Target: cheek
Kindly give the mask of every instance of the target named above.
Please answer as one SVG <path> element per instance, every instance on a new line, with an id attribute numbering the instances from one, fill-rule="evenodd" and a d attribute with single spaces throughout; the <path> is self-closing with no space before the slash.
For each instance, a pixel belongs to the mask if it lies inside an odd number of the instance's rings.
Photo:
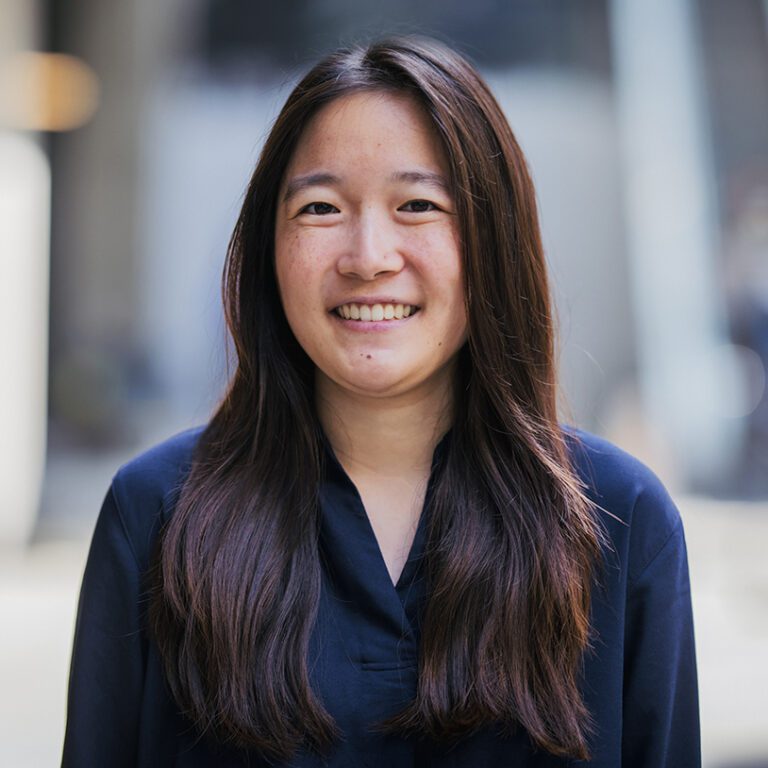
<path id="1" fill-rule="evenodd" d="M 431 278 L 436 285 L 440 286 L 441 299 L 452 314 L 456 317 L 457 323 L 465 323 L 465 288 L 463 258 L 457 236 L 446 236 L 437 249 L 433 248 L 432 253 L 434 257 L 430 265 L 432 274 Z"/>
<path id="2" fill-rule="evenodd" d="M 465 285 L 463 263 L 460 248 L 455 240 L 446 246 L 452 248 L 451 258 L 443 261 L 441 273 L 438 278 L 442 279 L 445 290 L 444 296 L 448 315 L 447 320 L 447 329 L 451 344 L 460 346 L 466 339 L 468 324 L 465 295 Z"/>
<path id="3" fill-rule="evenodd" d="M 458 303 L 456 304 L 449 320 L 448 331 L 448 347 L 454 352 L 466 342 L 468 327 L 467 318 L 463 300 L 459 299 Z"/>
<path id="4" fill-rule="evenodd" d="M 287 315 L 291 315 L 292 311 L 299 307 L 311 305 L 317 299 L 318 291 L 322 278 L 322 258 L 318 249 L 306 243 L 296 234 L 284 240 L 276 247 L 275 268 L 280 296 Z"/>

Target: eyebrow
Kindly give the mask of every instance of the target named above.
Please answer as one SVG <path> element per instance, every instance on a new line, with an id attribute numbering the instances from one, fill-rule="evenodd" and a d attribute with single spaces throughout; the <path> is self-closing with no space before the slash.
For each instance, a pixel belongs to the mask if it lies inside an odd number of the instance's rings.
<path id="1" fill-rule="evenodd" d="M 318 172 L 294 177 L 287 182 L 282 202 L 286 202 L 303 190 L 315 186 L 336 186 L 342 183 L 341 178 L 333 174 L 325 172 Z M 391 175 L 390 181 L 412 183 L 422 183 L 437 188 L 446 193 L 450 193 L 450 186 L 443 175 L 433 171 L 412 170 L 397 172 Z"/>
<path id="2" fill-rule="evenodd" d="M 319 172 L 295 177 L 289 180 L 286 185 L 286 190 L 283 198 L 283 202 L 287 202 L 299 192 L 307 188 L 315 186 L 332 186 L 340 184 L 341 180 L 338 176 L 325 172 Z"/>
<path id="3" fill-rule="evenodd" d="M 430 186 L 435 187 L 446 193 L 450 193 L 450 186 L 443 175 L 435 172 L 429 171 L 413 170 L 415 171 L 405 171 L 393 174 L 390 178 L 394 181 L 413 183 L 423 183 Z"/>

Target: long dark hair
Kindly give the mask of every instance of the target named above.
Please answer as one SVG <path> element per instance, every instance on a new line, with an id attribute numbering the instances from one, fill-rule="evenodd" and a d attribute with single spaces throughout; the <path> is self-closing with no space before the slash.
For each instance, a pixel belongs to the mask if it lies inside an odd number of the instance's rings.
<path id="1" fill-rule="evenodd" d="M 579 690 L 579 664 L 589 645 L 590 592 L 601 544 L 601 530 L 571 463 L 557 416 L 552 318 L 534 191 L 523 155 L 495 99 L 473 67 L 457 53 L 431 40 L 400 38 L 336 52 L 317 64 L 295 87 L 275 123 L 254 171 L 230 245 L 224 276 L 224 309 L 239 361 L 228 391 L 202 436 L 173 516 L 163 531 L 152 577 L 151 627 L 163 657 L 170 686 L 180 707 L 198 726 L 240 746 L 287 759 L 301 744 L 323 751 L 338 734 L 334 722 L 310 686 L 306 656 L 320 596 L 321 568 L 318 547 L 318 491 L 322 466 L 321 437 L 313 407 L 313 366 L 291 333 L 278 297 L 273 258 L 277 192 L 303 129 L 321 107 L 351 92 L 370 90 L 402 91 L 417 99 L 432 121 L 448 156 L 463 249 L 469 336 L 457 366 L 460 395 L 450 442 L 432 499 L 427 555 L 430 595 L 423 619 L 417 697 L 382 728 L 451 741 L 486 725 L 523 726 L 537 745 L 555 754 L 587 758 L 590 720 Z"/>

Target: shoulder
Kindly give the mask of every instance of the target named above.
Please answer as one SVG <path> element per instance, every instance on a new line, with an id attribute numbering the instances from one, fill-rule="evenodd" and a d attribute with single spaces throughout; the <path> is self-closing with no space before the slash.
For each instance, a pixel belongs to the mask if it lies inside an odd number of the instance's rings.
<path id="1" fill-rule="evenodd" d="M 590 433 L 566 426 L 564 430 L 574 468 L 579 476 L 618 554 L 627 556 L 629 581 L 634 581 L 666 546 L 678 542 L 682 545 L 682 524 L 679 512 L 669 493 L 659 478 L 647 465 L 608 441 Z"/>
<path id="2" fill-rule="evenodd" d="M 112 481 L 117 495 L 125 494 L 157 497 L 176 484 L 191 466 L 192 457 L 204 427 L 195 427 L 173 436 L 138 455 L 118 469 Z"/>
<path id="3" fill-rule="evenodd" d="M 140 454 L 119 468 L 113 478 L 109 496 L 113 497 L 116 514 L 140 561 L 147 561 L 152 541 L 161 523 L 170 512 L 191 466 L 194 452 L 204 428 L 197 427 L 178 434 Z"/>

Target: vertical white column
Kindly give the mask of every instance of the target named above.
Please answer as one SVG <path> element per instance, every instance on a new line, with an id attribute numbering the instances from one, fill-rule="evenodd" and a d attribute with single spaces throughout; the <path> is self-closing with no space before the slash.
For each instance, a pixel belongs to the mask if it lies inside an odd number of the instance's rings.
<path id="1" fill-rule="evenodd" d="M 0 489 L 0 543 L 24 543 L 30 536 L 37 516 L 45 459 L 47 407 L 48 312 L 50 202 L 50 173 L 47 158 L 31 138 L 18 134 L 0 131 Z"/>
<path id="2" fill-rule="evenodd" d="M 723 294 L 718 288 L 717 243 L 718 228 L 712 163 L 703 107 L 702 71 L 696 43 L 697 33 L 690 0 L 610 0 L 616 94 L 623 149 L 626 221 L 639 359 L 640 388 L 650 426 L 666 441 L 689 480 L 707 481 L 726 469 L 738 446 L 741 423 L 730 416 L 742 394 L 736 361 L 727 342 Z"/>
<path id="3" fill-rule="evenodd" d="M 8 116 L 14 105 L 7 102 L 15 97 L 4 80 L 0 93 L 0 544 L 24 544 L 34 528 L 38 511 L 45 461 L 47 415 L 48 307 L 50 212 L 50 170 L 47 158 L 31 134 L 10 130 Z M 6 74 L 6 66 L 16 50 L 37 48 L 41 8 L 37 0 L 0 0 L 0 72 Z"/>

